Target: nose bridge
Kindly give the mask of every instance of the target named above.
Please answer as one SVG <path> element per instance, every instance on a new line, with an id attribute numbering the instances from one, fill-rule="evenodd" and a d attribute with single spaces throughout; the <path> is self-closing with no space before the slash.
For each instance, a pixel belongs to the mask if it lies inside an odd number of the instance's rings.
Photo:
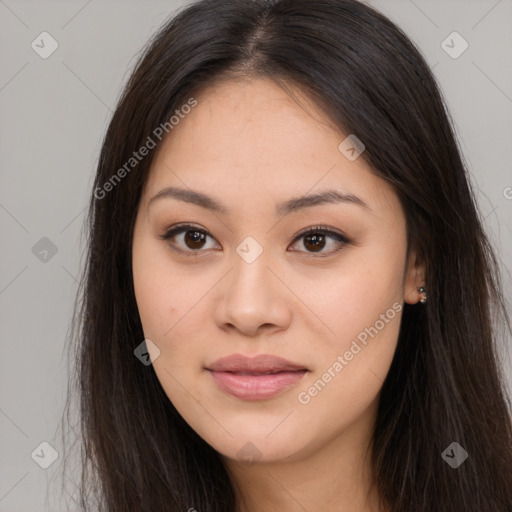
<path id="1" fill-rule="evenodd" d="M 220 301 L 216 313 L 216 319 L 219 326 L 229 325 L 248 335 L 254 335 L 262 325 L 283 328 L 289 323 L 291 316 L 283 296 L 285 292 L 282 285 L 269 269 L 271 253 L 250 236 L 238 245 L 233 253 L 232 269 L 222 287 Z"/>
<path id="2" fill-rule="evenodd" d="M 243 291 L 254 294 L 266 291 L 270 283 L 268 281 L 270 272 L 268 270 L 270 251 L 266 249 L 253 236 L 248 236 L 236 247 L 233 264 L 233 275 L 234 285 Z"/>

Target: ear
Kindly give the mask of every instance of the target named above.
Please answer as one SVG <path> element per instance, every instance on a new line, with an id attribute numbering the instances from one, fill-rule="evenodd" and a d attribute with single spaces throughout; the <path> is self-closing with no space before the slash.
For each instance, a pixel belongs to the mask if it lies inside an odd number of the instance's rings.
<path id="1" fill-rule="evenodd" d="M 425 286 L 425 265 L 418 256 L 416 250 L 411 250 L 408 259 L 405 279 L 404 299 L 406 303 L 415 304 L 420 300 L 422 296 L 417 289 L 420 287 Z"/>

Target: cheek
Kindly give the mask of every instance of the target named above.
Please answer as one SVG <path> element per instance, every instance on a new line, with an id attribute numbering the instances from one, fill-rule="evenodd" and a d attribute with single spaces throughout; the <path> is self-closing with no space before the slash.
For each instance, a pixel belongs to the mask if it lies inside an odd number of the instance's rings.
<path id="1" fill-rule="evenodd" d="M 133 276 L 135 297 L 145 336 L 150 339 L 161 340 L 167 331 L 169 331 L 180 316 L 180 305 L 184 303 L 182 280 L 179 276 L 174 275 L 160 248 L 141 240 L 140 243 L 134 243 L 133 250 Z"/>
<path id="2" fill-rule="evenodd" d="M 372 326 L 397 301 L 401 303 L 402 297 L 402 273 L 401 261 L 394 256 L 387 258 L 381 254 L 375 258 L 368 250 L 368 254 L 360 253 L 354 256 L 353 260 L 347 258 L 344 264 L 344 269 L 328 282 L 329 286 L 324 286 L 322 292 L 310 293 L 309 303 L 315 304 L 315 310 L 329 327 L 332 334 L 326 339 L 332 339 L 338 348 L 348 343 L 366 328 Z M 394 316 L 394 310 L 389 313 Z"/>
<path id="3" fill-rule="evenodd" d="M 185 271 L 170 263 L 169 255 L 159 247 L 149 243 L 144 246 L 134 246 L 133 257 L 133 275 L 136 300 L 145 338 L 156 344 L 160 352 L 158 357 L 154 362 L 154 369 L 170 397 L 175 393 L 180 391 L 180 386 L 169 375 L 175 375 L 181 383 L 191 376 L 186 372 L 199 371 L 202 367 L 205 339 L 204 330 L 204 321 L 207 315 L 207 301 L 201 300 L 205 293 L 205 280 L 196 272 Z"/>
<path id="4" fill-rule="evenodd" d="M 326 429 L 325 424 L 329 425 L 328 432 L 335 433 L 356 421 L 376 400 L 390 367 L 394 354 L 399 332 L 402 305 L 400 301 L 393 302 L 388 294 L 384 300 L 378 300 L 378 294 L 360 295 L 367 298 L 364 306 L 347 300 L 337 311 L 337 317 L 333 312 L 332 321 L 336 334 L 315 351 L 315 370 L 307 381 L 298 389 L 297 400 L 310 422 L 310 428 L 320 436 Z"/>
<path id="5" fill-rule="evenodd" d="M 315 304 L 320 317 L 329 328 L 329 335 L 319 338 L 316 343 L 318 363 L 310 384 L 320 377 L 320 381 L 317 386 L 320 392 L 326 382 L 331 391 L 324 396 L 332 394 L 336 396 L 335 400 L 347 401 L 346 406 L 355 407 L 354 401 L 366 403 L 373 398 L 378 391 L 389 369 L 394 353 L 399 332 L 402 307 L 402 273 L 403 263 L 401 259 L 396 257 L 396 249 L 389 248 L 381 249 L 378 253 L 370 250 L 358 252 L 357 257 L 346 259 L 346 271 L 340 272 L 325 293 L 310 296 L 309 301 Z"/>

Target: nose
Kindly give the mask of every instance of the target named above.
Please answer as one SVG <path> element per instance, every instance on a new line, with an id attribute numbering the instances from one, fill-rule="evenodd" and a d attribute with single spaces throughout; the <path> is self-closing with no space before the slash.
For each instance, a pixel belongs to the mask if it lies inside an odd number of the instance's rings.
<path id="1" fill-rule="evenodd" d="M 264 332 L 269 333 L 287 329 L 291 321 L 292 315 L 290 308 L 290 292 L 282 281 L 278 271 L 264 252 L 252 263 L 248 263 L 236 254 L 234 256 L 233 267 L 219 285 L 217 292 L 219 292 L 218 305 L 215 311 L 215 320 L 219 328 L 226 330 L 236 331 L 246 336 L 255 337 Z"/>

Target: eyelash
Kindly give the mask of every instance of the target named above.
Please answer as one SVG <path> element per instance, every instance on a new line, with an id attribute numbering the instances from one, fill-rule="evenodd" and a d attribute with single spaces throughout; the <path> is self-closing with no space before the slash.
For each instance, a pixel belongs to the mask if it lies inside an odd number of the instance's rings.
<path id="1" fill-rule="evenodd" d="M 292 251 L 295 252 L 304 252 L 307 254 L 318 258 L 327 257 L 339 252 L 350 242 L 345 236 L 324 226 L 316 226 L 307 228 L 298 233 L 292 242 L 293 245 L 302 238 L 311 234 L 319 234 L 330 237 L 342 244 L 338 249 L 325 253 L 319 253 L 304 251 Z M 173 227 L 166 231 L 163 235 L 159 236 L 160 239 L 167 241 L 172 249 L 178 252 L 186 254 L 193 257 L 199 257 L 201 252 L 206 252 L 200 249 L 196 250 L 186 250 L 180 249 L 171 244 L 169 240 L 180 234 L 189 231 L 197 232 L 213 238 L 208 231 L 189 224 L 181 224 Z"/>

